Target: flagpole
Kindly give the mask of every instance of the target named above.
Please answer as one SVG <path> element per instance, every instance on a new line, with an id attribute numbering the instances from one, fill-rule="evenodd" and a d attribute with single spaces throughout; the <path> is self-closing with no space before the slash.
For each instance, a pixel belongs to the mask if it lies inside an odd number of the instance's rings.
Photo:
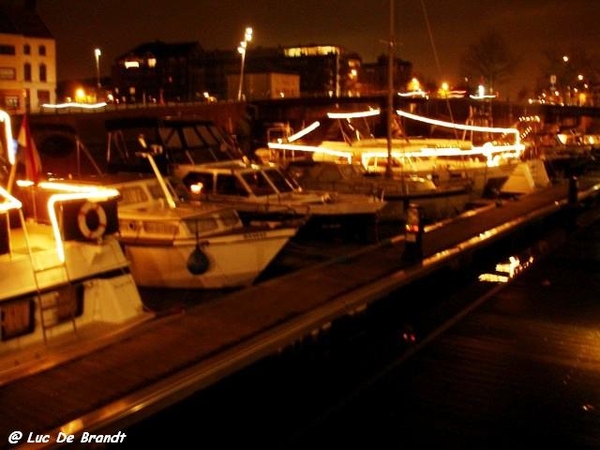
<path id="1" fill-rule="evenodd" d="M 12 193 L 12 187 L 14 183 L 14 180 L 16 176 L 16 163 L 12 164 L 10 169 L 8 182 L 7 185 L 7 189 L 8 193 Z"/>

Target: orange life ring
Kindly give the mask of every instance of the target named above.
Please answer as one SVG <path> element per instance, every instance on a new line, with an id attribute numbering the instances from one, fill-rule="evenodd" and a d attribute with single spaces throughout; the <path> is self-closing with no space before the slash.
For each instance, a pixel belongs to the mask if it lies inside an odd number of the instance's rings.
<path id="1" fill-rule="evenodd" d="M 107 217 L 105 212 L 101 205 L 98 203 L 88 201 L 83 204 L 78 213 L 78 226 L 80 231 L 85 238 L 92 240 L 98 239 L 103 236 L 107 225 Z M 97 217 L 97 225 L 95 229 L 91 230 L 88 225 L 87 221 L 88 213 L 93 212 Z"/>

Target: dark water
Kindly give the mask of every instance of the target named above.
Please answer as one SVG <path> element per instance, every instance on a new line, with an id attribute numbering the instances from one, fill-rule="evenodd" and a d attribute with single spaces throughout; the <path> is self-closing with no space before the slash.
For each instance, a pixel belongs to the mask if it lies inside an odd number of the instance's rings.
<path id="1" fill-rule="evenodd" d="M 567 237 L 563 229 L 553 230 L 541 235 L 537 229 L 496 244 L 474 259 L 472 267 L 456 270 L 446 269 L 374 303 L 364 313 L 336 320 L 328 331 L 309 338 L 230 377 L 127 430 L 127 444 L 133 447 L 151 445 L 173 448 L 260 448 L 301 449 L 331 447 L 392 448 L 419 448 L 418 444 L 398 447 L 394 445 L 399 424 L 409 419 L 411 413 L 401 401 L 393 401 L 393 393 L 401 388 L 394 383 L 410 383 L 416 381 L 403 375 L 401 361 L 408 352 L 431 332 L 495 286 L 476 280 L 481 271 L 492 271 L 497 262 L 505 262 L 510 255 L 521 255 L 523 259 L 559 245 Z M 424 424 L 423 433 L 429 428 Z"/>

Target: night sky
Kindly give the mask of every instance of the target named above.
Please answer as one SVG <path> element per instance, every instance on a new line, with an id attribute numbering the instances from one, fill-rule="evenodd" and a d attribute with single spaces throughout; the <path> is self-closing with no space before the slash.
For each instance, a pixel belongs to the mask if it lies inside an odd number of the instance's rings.
<path id="1" fill-rule="evenodd" d="M 387 54 L 387 45 L 390 35 L 390 0 L 252 0 L 37 0 L 38 12 L 57 40 L 58 64 L 58 80 L 93 77 L 95 73 L 94 47 L 103 50 L 100 62 L 102 74 L 109 75 L 109 62 L 141 43 L 156 40 L 167 42 L 197 41 L 207 50 L 237 48 L 247 25 L 254 28 L 254 39 L 251 45 L 267 47 L 302 44 L 335 44 L 359 53 L 365 62 L 374 62 L 379 54 Z M 600 55 L 600 0 L 394 0 L 396 56 L 412 62 L 414 71 L 428 79 L 457 81 L 459 59 L 466 47 L 478 41 L 487 30 L 495 29 L 505 37 L 512 52 L 522 60 L 521 70 L 504 90 L 514 93 L 524 87 L 533 87 L 544 59 L 543 52 L 552 48 L 566 54 L 575 47 L 585 46 L 589 55 Z"/>

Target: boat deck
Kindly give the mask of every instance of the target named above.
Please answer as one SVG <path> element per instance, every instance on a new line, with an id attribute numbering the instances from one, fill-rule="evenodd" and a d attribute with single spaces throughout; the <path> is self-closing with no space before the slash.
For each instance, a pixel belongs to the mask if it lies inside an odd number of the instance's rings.
<path id="1" fill-rule="evenodd" d="M 15 376 L 0 378 L 3 408 L 0 414 L 0 445 L 6 445 L 8 436 L 13 430 L 56 435 L 59 429 L 74 434 L 99 430 L 117 430 L 227 376 L 329 324 L 332 320 L 361 309 L 367 304 L 449 262 L 466 255 L 469 251 L 519 227 L 567 209 L 568 185 L 562 183 L 480 213 L 465 216 L 428 231 L 423 238 L 423 261 L 412 262 L 402 258 L 406 243 L 400 238 L 392 239 L 334 259 L 329 262 L 297 271 L 204 303 L 183 312 L 146 322 L 86 353 L 53 366 L 50 352 L 43 359 L 44 370 L 37 372 L 29 367 L 27 376 Z M 596 198 L 599 180 L 583 177 L 579 181 L 580 198 Z M 511 334 L 522 321 L 516 320 L 494 322 L 499 334 Z M 498 353 L 501 358 L 503 351 L 499 346 Z"/>

